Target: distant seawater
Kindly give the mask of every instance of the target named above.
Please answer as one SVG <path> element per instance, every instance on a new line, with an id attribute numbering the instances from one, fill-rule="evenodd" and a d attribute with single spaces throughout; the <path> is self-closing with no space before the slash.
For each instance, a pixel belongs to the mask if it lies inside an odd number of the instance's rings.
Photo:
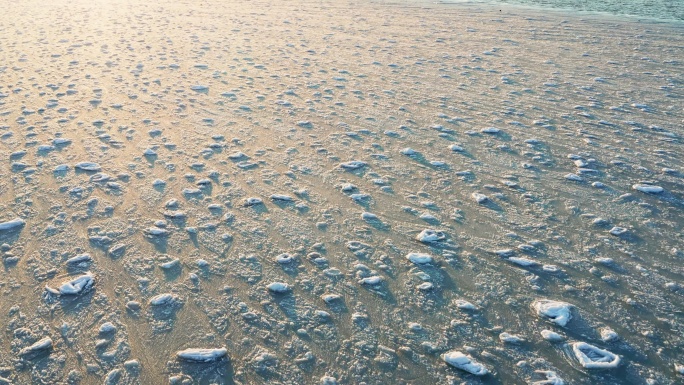
<path id="1" fill-rule="evenodd" d="M 513 0 L 497 1 L 495 2 L 504 3 L 519 4 L 557 8 L 594 12 L 603 12 L 618 15 L 627 15 L 672 20 L 684 21 L 684 0 Z M 477 0 L 444 0 L 444 2 L 477 2 Z"/>

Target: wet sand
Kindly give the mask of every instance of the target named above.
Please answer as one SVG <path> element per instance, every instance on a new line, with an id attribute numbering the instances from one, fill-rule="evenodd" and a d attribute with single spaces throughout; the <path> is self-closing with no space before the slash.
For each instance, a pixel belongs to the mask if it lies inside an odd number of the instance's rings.
<path id="1" fill-rule="evenodd" d="M 682 96 L 684 31 L 682 24 L 487 5 L 402 2 L 60 1 L 5 2 L 0 17 L 0 272 L 0 384 L 457 384 L 461 383 L 610 384 L 673 384 L 683 381 L 684 168 Z"/>

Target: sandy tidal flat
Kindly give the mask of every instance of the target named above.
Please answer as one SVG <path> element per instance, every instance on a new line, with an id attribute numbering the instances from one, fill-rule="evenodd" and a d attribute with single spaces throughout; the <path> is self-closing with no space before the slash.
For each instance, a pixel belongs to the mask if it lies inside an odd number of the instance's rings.
<path id="1" fill-rule="evenodd" d="M 56 1 L 3 2 L 0 20 L 0 384 L 575 384 L 672 384 L 684 382 L 684 286 L 683 94 L 684 29 L 681 25 L 488 5 L 327 1 Z"/>

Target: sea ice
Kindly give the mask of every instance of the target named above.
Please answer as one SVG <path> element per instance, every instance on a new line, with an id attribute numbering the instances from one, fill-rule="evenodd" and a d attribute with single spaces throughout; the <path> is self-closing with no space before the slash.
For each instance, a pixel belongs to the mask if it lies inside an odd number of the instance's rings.
<path id="1" fill-rule="evenodd" d="M 413 263 L 418 264 L 426 264 L 431 263 L 433 262 L 433 258 L 432 256 L 428 254 L 418 253 L 411 253 L 407 254 L 407 259 Z"/>
<path id="2" fill-rule="evenodd" d="M 601 349 L 585 342 L 576 342 L 572 344 L 573 352 L 578 361 L 584 368 L 591 369 L 607 369 L 616 368 L 620 362 L 620 357 L 606 350 Z"/>
<path id="3" fill-rule="evenodd" d="M 194 362 L 201 362 L 205 363 L 209 362 L 213 362 L 221 359 L 227 355 L 227 349 L 223 348 L 204 349 L 198 348 L 191 348 L 180 351 L 176 353 L 177 358 L 182 360 Z"/>
<path id="4" fill-rule="evenodd" d="M 15 218 L 15 219 L 9 221 L 3 222 L 0 223 L 0 231 L 9 231 L 17 229 L 24 226 L 25 225 L 25 221 L 23 219 L 19 218 Z"/>
<path id="5" fill-rule="evenodd" d="M 91 162 L 80 162 L 75 164 L 75 167 L 82 170 L 86 171 L 90 171 L 97 172 L 101 171 L 101 167 L 99 164 Z"/>
<path id="6" fill-rule="evenodd" d="M 368 164 L 367 163 L 362 161 L 348 161 L 350 162 L 341 163 L 339 166 L 344 169 L 350 170 L 354 170 L 359 169 L 364 167 Z"/>
<path id="7" fill-rule="evenodd" d="M 46 287 L 46 290 L 53 294 L 60 295 L 79 295 L 86 292 L 91 289 L 95 282 L 92 273 L 86 273 L 69 281 L 63 282 L 57 289 L 53 289 L 49 287 Z"/>
<path id="8" fill-rule="evenodd" d="M 430 243 L 439 242 L 445 240 L 447 236 L 443 232 L 431 229 L 424 229 L 416 236 L 416 240 L 423 243 Z"/>
<path id="9" fill-rule="evenodd" d="M 48 351 L 53 349 L 53 340 L 49 337 L 45 337 L 31 345 L 20 350 L 19 356 L 23 358 L 29 359 Z"/>
<path id="10" fill-rule="evenodd" d="M 572 317 L 571 310 L 573 305 L 564 302 L 545 299 L 541 299 L 533 302 L 531 307 L 536 311 L 537 315 L 550 321 L 560 326 L 565 327 Z"/>
<path id="11" fill-rule="evenodd" d="M 634 190 L 640 191 L 645 193 L 656 194 L 662 193 L 665 189 L 659 186 L 644 184 L 635 184 L 632 186 Z"/>
<path id="12" fill-rule="evenodd" d="M 268 285 L 267 288 L 270 292 L 278 294 L 283 294 L 288 292 L 291 290 L 289 285 L 287 283 L 279 282 L 273 282 Z"/>
<path id="13" fill-rule="evenodd" d="M 443 354 L 442 359 L 448 364 L 457 368 L 478 376 L 482 376 L 488 374 L 489 372 L 482 364 L 474 360 L 473 358 L 458 351 L 450 351 Z"/>

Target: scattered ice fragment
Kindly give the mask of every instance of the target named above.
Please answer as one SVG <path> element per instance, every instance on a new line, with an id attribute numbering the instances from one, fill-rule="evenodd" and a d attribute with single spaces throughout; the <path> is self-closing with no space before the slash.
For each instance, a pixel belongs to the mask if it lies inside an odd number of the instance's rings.
<path id="1" fill-rule="evenodd" d="M 161 268 L 165 270 L 169 270 L 177 268 L 180 266 L 180 259 L 176 258 L 172 260 L 161 264 L 159 265 L 160 267 Z"/>
<path id="2" fill-rule="evenodd" d="M 176 352 L 177 359 L 193 362 L 213 362 L 221 359 L 227 355 L 227 349 L 225 348 L 201 349 L 199 348 L 191 348 Z"/>
<path id="3" fill-rule="evenodd" d="M 155 227 L 154 226 L 148 228 L 144 230 L 144 233 L 149 237 L 161 237 L 165 236 L 169 234 L 169 231 L 163 228 Z"/>
<path id="4" fill-rule="evenodd" d="M 282 264 L 287 264 L 291 263 L 294 259 L 295 258 L 291 255 L 287 253 L 282 253 L 282 254 L 277 255 L 275 259 L 277 263 Z"/>
<path id="5" fill-rule="evenodd" d="M 344 169 L 353 170 L 359 169 L 366 166 L 367 164 L 366 162 L 360 161 L 350 161 L 348 162 L 342 163 L 341 162 L 340 167 Z"/>
<path id="6" fill-rule="evenodd" d="M 616 368 L 620 362 L 620 357 L 606 350 L 601 349 L 585 342 L 576 342 L 572 344 L 573 352 L 578 361 L 584 368 L 591 369 L 607 369 Z"/>
<path id="7" fill-rule="evenodd" d="M 369 221 L 377 221 L 379 220 L 378 216 L 372 213 L 368 212 L 364 212 L 361 214 L 361 218 L 364 220 Z"/>
<path id="8" fill-rule="evenodd" d="M 411 148 L 407 148 L 409 147 L 402 149 L 400 152 L 404 155 L 408 156 L 412 156 L 416 154 L 417 154 L 417 152 Z"/>
<path id="9" fill-rule="evenodd" d="M 656 194 L 662 193 L 664 190 L 662 187 L 653 185 L 643 184 L 635 184 L 631 187 L 634 189 L 645 193 Z"/>
<path id="10" fill-rule="evenodd" d="M 618 236 L 622 235 L 628 232 L 628 229 L 621 227 L 615 226 L 609 230 L 609 232 L 611 235 Z"/>
<path id="11" fill-rule="evenodd" d="M 482 376 L 487 374 L 490 372 L 482 364 L 474 360 L 473 358 L 458 351 L 450 351 L 442 355 L 442 359 L 448 364 L 457 368 L 465 371 L 475 375 Z"/>
<path id="12" fill-rule="evenodd" d="M 564 340 L 565 338 L 561 335 L 557 333 L 550 330 L 545 329 L 540 332 L 543 338 L 546 340 L 550 342 L 559 342 Z"/>
<path id="13" fill-rule="evenodd" d="M 486 203 L 489 199 L 486 195 L 479 193 L 472 193 L 472 195 L 471 195 L 475 201 L 479 204 L 481 204 Z"/>
<path id="14" fill-rule="evenodd" d="M 238 151 L 229 155 L 228 156 L 229 159 L 233 160 L 248 159 L 249 157 L 245 154 L 242 152 Z"/>
<path id="15" fill-rule="evenodd" d="M 558 376 L 556 372 L 552 371 L 538 370 L 534 372 L 546 376 L 546 379 L 532 382 L 532 385 L 565 385 L 564 381 Z"/>
<path id="16" fill-rule="evenodd" d="M 249 197 L 251 198 L 246 198 L 244 202 L 244 206 L 253 206 L 258 205 L 263 203 L 262 199 L 257 197 Z"/>
<path id="17" fill-rule="evenodd" d="M 459 308 L 459 309 L 472 311 L 477 310 L 476 306 L 470 302 L 462 299 L 458 299 L 454 301 L 455 306 Z"/>
<path id="18" fill-rule="evenodd" d="M 617 333 L 612 329 L 608 327 L 601 329 L 600 333 L 601 337 L 601 339 L 605 342 L 609 342 L 617 340 L 619 338 Z"/>
<path id="19" fill-rule="evenodd" d="M 15 218 L 15 219 L 9 221 L 3 222 L 0 223 L 0 231 L 8 231 L 15 230 L 25 225 L 25 221 L 23 219 L 19 218 Z"/>
<path id="20" fill-rule="evenodd" d="M 113 323 L 109 322 L 106 322 L 100 326 L 99 331 L 100 334 L 108 334 L 116 332 L 117 328 L 116 327 Z"/>
<path id="21" fill-rule="evenodd" d="M 500 341 L 504 342 L 504 343 L 517 344 L 521 343 L 525 341 L 522 337 L 508 333 L 509 332 L 503 332 L 499 334 L 499 337 Z"/>
<path id="22" fill-rule="evenodd" d="M 565 327 L 572 317 L 571 310 L 573 305 L 564 302 L 545 299 L 541 299 L 533 302 L 532 307 L 540 317 L 544 318 L 551 322 L 563 327 Z"/>
<path id="23" fill-rule="evenodd" d="M 86 292 L 91 289 L 94 284 L 94 279 L 92 274 L 88 272 L 67 282 L 63 282 L 58 289 L 54 289 L 47 287 L 45 288 L 50 292 L 57 295 L 79 295 Z"/>
<path id="24" fill-rule="evenodd" d="M 426 264 L 431 263 L 433 262 L 433 258 L 431 255 L 420 253 L 410 253 L 407 255 L 407 259 L 411 262 L 417 264 Z"/>
<path id="25" fill-rule="evenodd" d="M 66 264 L 71 267 L 84 266 L 86 266 L 92 262 L 92 257 L 88 254 L 81 254 L 73 257 L 65 261 Z"/>
<path id="26" fill-rule="evenodd" d="M 101 171 L 101 167 L 99 164 L 92 162 L 80 162 L 75 164 L 75 167 L 82 170 L 86 171 L 90 171 L 97 172 Z"/>
<path id="27" fill-rule="evenodd" d="M 483 133 L 492 134 L 498 134 L 500 131 L 501 130 L 495 127 L 486 127 L 488 128 L 484 128 L 480 131 Z"/>
<path id="28" fill-rule="evenodd" d="M 155 296 L 150 299 L 149 304 L 152 306 L 165 306 L 170 305 L 176 302 L 177 298 L 174 294 L 168 293 L 164 293 Z"/>
<path id="29" fill-rule="evenodd" d="M 369 276 L 371 277 L 366 277 L 361 279 L 359 282 L 360 284 L 373 285 L 377 285 L 381 283 L 382 283 L 383 279 L 381 276 Z"/>
<path id="30" fill-rule="evenodd" d="M 583 178 L 575 174 L 571 173 L 565 175 L 565 179 L 573 181 L 575 181 L 579 182 L 583 181 Z"/>
<path id="31" fill-rule="evenodd" d="M 499 257 L 506 258 L 513 256 L 515 254 L 514 250 L 510 249 L 500 249 L 502 250 L 497 250 L 493 252 L 499 256 Z"/>
<path id="32" fill-rule="evenodd" d="M 320 385 L 338 385 L 338 382 L 336 378 L 326 375 L 320 378 Z"/>
<path id="33" fill-rule="evenodd" d="M 518 265 L 525 267 L 533 267 L 538 266 L 541 264 L 539 262 L 523 257 L 511 257 L 507 260 Z"/>
<path id="34" fill-rule="evenodd" d="M 287 283 L 279 282 L 273 282 L 267 286 L 267 288 L 270 292 L 278 294 L 281 294 L 289 292 L 291 290 L 288 284 Z"/>
<path id="35" fill-rule="evenodd" d="M 342 299 L 341 295 L 330 293 L 329 294 L 325 294 L 321 295 L 321 298 L 328 304 L 329 304 L 333 303 Z"/>
<path id="36" fill-rule="evenodd" d="M 424 282 L 415 287 L 419 290 L 424 291 L 429 291 L 433 289 L 434 288 L 434 284 L 430 282 Z"/>
<path id="37" fill-rule="evenodd" d="M 451 144 L 449 147 L 450 150 L 454 152 L 463 152 L 464 150 L 464 148 L 455 144 Z"/>
<path id="38" fill-rule="evenodd" d="M 44 338 L 27 347 L 20 350 L 19 356 L 26 359 L 29 359 L 52 350 L 53 346 L 53 340 L 49 337 L 44 337 Z"/>
<path id="39" fill-rule="evenodd" d="M 205 85 L 194 85 L 190 87 L 191 90 L 196 91 L 204 91 L 208 90 L 209 87 Z"/>
<path id="40" fill-rule="evenodd" d="M 53 140 L 53 145 L 58 146 L 64 146 L 69 144 L 72 142 L 71 139 L 63 138 L 56 138 L 54 139 Z"/>
<path id="41" fill-rule="evenodd" d="M 273 194 L 269 197 L 273 200 L 276 201 L 290 202 L 294 201 L 294 198 L 290 196 L 282 194 Z"/>

